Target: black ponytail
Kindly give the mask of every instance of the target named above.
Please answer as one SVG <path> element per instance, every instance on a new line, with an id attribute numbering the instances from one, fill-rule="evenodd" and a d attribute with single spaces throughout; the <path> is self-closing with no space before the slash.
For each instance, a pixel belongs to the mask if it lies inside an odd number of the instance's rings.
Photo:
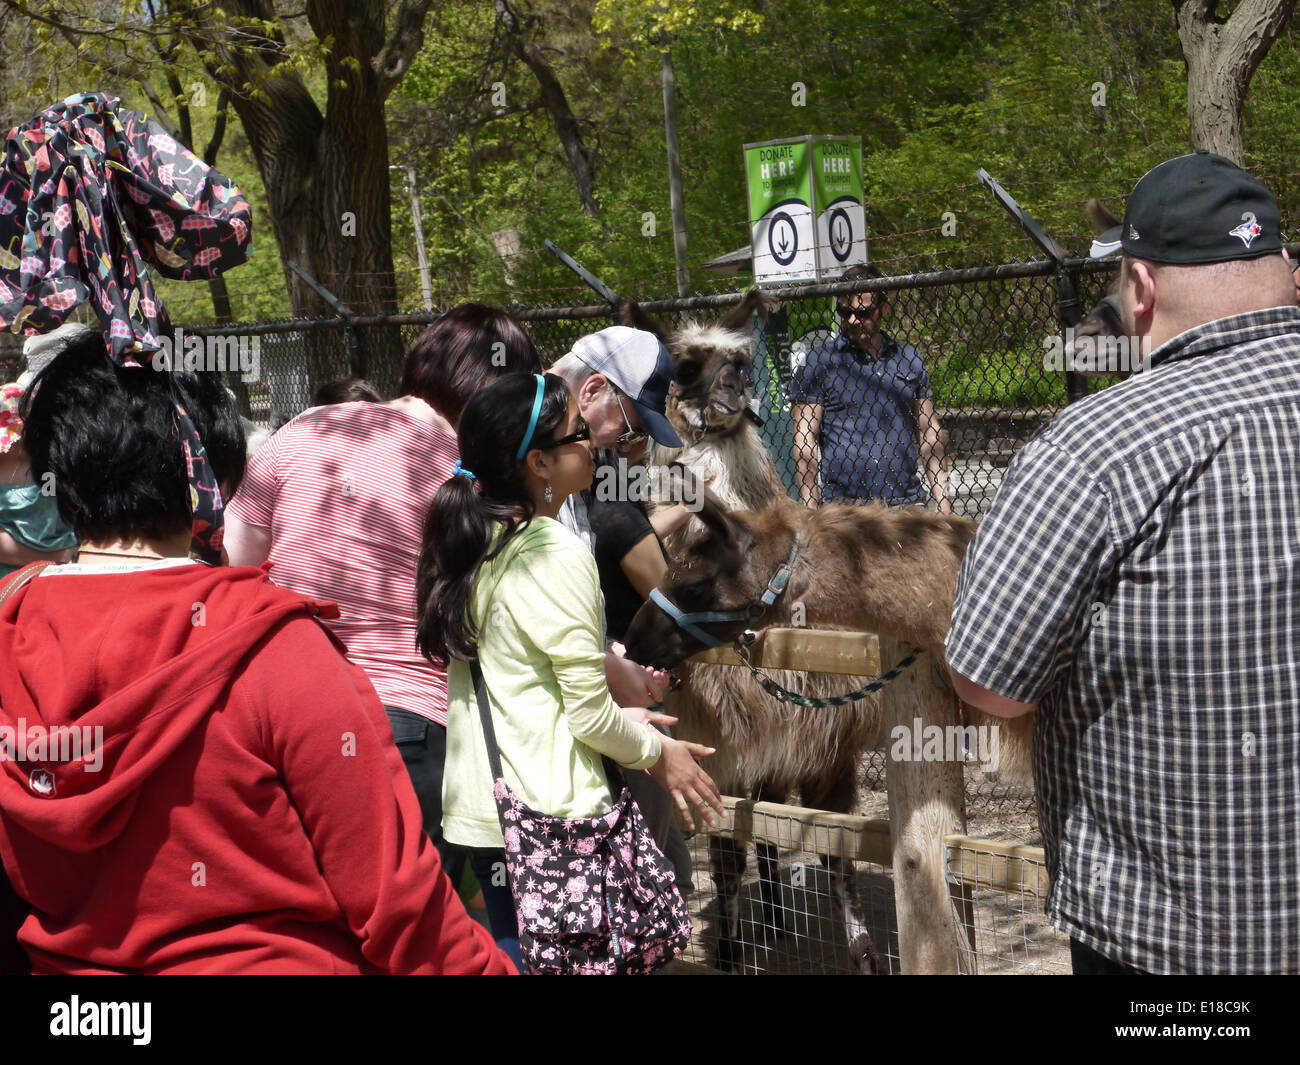
<path id="1" fill-rule="evenodd" d="M 477 482 L 458 474 L 440 486 L 426 517 L 417 575 L 417 645 L 430 661 L 444 666 L 451 657 L 469 661 L 476 658 L 478 631 L 467 611 L 473 584 L 482 563 L 496 556 L 531 520 L 536 510 L 527 489 L 523 462 L 515 458 L 526 431 L 537 392 L 537 375 L 520 373 L 503 376 L 475 392 L 465 406 L 457 428 L 462 465 L 475 475 Z M 542 405 L 531 442 L 533 447 L 555 438 L 556 430 L 567 420 L 569 397 L 567 386 L 560 378 L 547 373 Z M 506 526 L 496 546 L 489 551 L 497 522 Z"/>

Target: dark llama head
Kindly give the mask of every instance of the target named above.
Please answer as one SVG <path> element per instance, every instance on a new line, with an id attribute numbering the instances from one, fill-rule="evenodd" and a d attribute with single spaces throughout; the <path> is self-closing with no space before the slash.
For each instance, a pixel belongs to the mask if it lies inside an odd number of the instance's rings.
<path id="1" fill-rule="evenodd" d="M 729 513 L 708 497 L 698 516 L 705 526 L 704 534 L 692 537 L 671 561 L 660 589 L 681 612 L 739 612 L 735 620 L 701 624 L 702 630 L 727 643 L 746 630 L 790 623 L 793 604 L 802 604 L 801 625 L 871 631 L 913 643 L 942 657 L 960 564 L 975 527 L 971 520 L 918 509 L 832 504 L 813 510 L 782 500 L 758 512 Z M 637 613 L 624 639 L 629 659 L 668 670 L 704 648 L 704 642 L 683 629 L 654 602 L 646 602 Z M 769 582 L 789 554 L 797 529 L 801 545 L 785 593 L 769 608 L 760 602 Z"/>
<path id="2" fill-rule="evenodd" d="M 1120 312 L 1117 275 L 1103 299 L 1086 313 L 1074 329 L 1074 341 L 1065 352 L 1067 360 L 1080 368 L 1079 372 L 1087 376 L 1131 376 L 1131 370 L 1110 371 L 1099 367 L 1097 353 L 1118 350 L 1108 341 L 1117 341 L 1126 336 Z M 1095 235 L 1100 235 L 1122 222 L 1094 197 L 1085 204 L 1085 214 Z M 1138 353 L 1129 353 L 1129 366 L 1140 357 Z"/>

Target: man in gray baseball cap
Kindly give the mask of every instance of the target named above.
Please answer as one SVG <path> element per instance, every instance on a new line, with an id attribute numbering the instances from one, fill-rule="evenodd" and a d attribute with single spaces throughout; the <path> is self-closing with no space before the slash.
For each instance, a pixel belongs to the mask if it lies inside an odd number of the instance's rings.
<path id="1" fill-rule="evenodd" d="M 581 338 L 550 370 L 565 380 L 591 430 L 591 438 L 596 447 L 614 448 L 631 460 L 642 454 L 647 436 L 668 447 L 684 446 L 664 414 L 673 375 L 672 359 L 663 343 L 653 333 L 624 326 L 612 326 Z"/>

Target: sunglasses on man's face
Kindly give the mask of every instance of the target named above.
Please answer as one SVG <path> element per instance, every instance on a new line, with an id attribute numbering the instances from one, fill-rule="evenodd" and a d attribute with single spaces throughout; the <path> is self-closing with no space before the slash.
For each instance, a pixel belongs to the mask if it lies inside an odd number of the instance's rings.
<path id="1" fill-rule="evenodd" d="M 615 447 L 619 449 L 640 444 L 648 438 L 648 433 L 644 430 L 633 430 L 622 403 L 622 397 L 616 388 L 612 390 L 628 431 L 615 439 Z"/>
<path id="2" fill-rule="evenodd" d="M 883 305 L 878 303 L 863 308 L 837 304 L 836 311 L 841 320 L 847 321 L 851 319 L 868 320 L 881 311 Z"/>
<path id="3" fill-rule="evenodd" d="M 580 419 L 579 428 L 574 432 L 544 445 L 539 445 L 539 449 L 546 450 L 557 448 L 569 444 L 589 440 L 591 436 L 590 427 L 585 421 Z"/>

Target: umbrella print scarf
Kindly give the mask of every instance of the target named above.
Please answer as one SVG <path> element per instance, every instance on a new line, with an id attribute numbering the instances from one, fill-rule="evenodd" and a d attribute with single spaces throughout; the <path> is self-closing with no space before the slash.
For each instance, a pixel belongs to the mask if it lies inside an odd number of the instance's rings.
<path id="1" fill-rule="evenodd" d="M 98 316 L 108 350 L 118 364 L 147 370 L 172 328 L 149 274 L 149 266 L 171 279 L 207 279 L 246 261 L 251 249 L 251 212 L 245 197 L 232 182 L 175 141 L 159 124 L 102 93 L 74 94 L 9 132 L 0 161 L 0 327 L 33 335 L 54 329 L 80 302 L 89 302 Z M 185 453 L 194 529 L 193 554 L 207 562 L 219 561 L 222 532 L 222 501 L 216 479 L 191 419 L 178 399 L 176 405 L 177 430 Z"/>

